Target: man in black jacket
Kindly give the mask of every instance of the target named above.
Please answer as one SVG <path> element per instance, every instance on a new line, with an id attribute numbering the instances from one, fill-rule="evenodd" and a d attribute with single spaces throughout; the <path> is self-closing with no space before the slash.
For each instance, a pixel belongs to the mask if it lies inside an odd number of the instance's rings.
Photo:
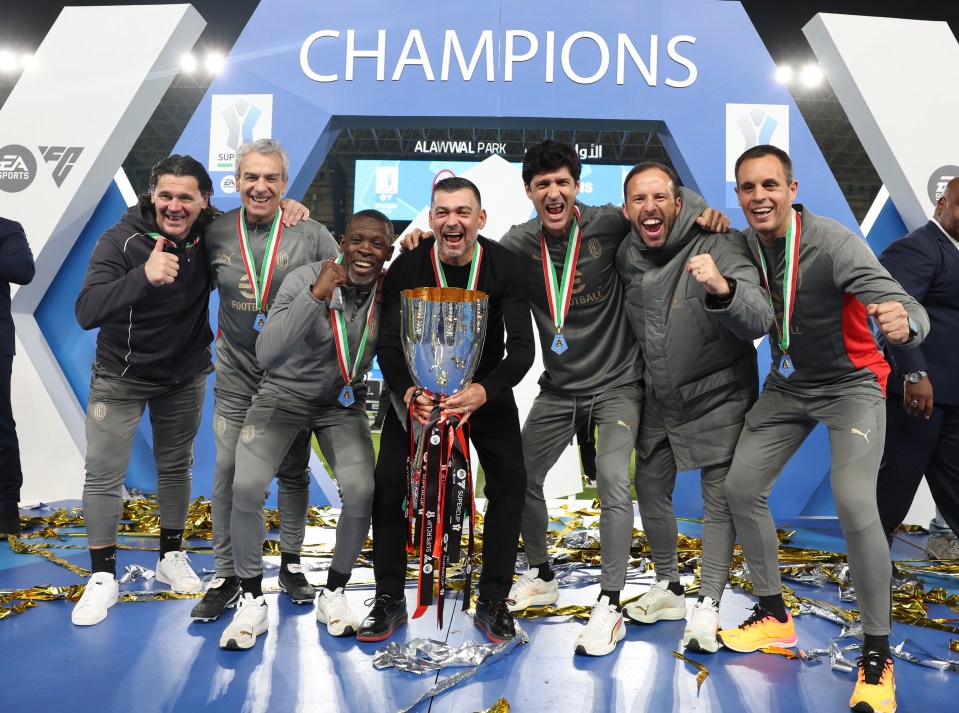
<path id="1" fill-rule="evenodd" d="M 190 497 L 194 438 L 198 429 L 208 373 L 212 372 L 208 307 L 210 277 L 200 238 L 202 231 L 216 213 L 210 205 L 212 181 L 201 164 L 189 156 L 172 155 L 158 163 L 151 173 L 149 193 L 141 195 L 137 205 L 127 209 L 120 221 L 98 239 L 74 310 L 83 329 L 99 328 L 86 420 L 87 453 L 83 505 L 93 573 L 71 616 L 75 625 L 91 625 L 101 622 L 117 599 L 116 564 L 117 529 L 122 510 L 122 487 L 136 430 L 144 409 L 149 404 L 158 477 L 157 495 L 160 507 L 160 557 L 156 569 L 157 580 L 180 592 L 199 592 L 202 584 L 180 550 Z"/>
<path id="2" fill-rule="evenodd" d="M 22 226 L 17 222 L 0 217 L 0 535 L 17 534 L 20 530 L 18 505 L 22 483 L 22 475 L 18 440 L 10 401 L 12 365 L 15 347 L 14 328 L 11 311 L 10 283 L 25 285 L 33 279 L 35 269 L 32 255 Z"/>
<path id="3" fill-rule="evenodd" d="M 478 235 L 487 220 L 477 187 L 465 178 L 447 178 L 434 185 L 429 224 L 436 237 L 394 260 L 384 283 L 382 327 L 377 348 L 378 361 L 395 398 L 385 419 L 374 477 L 373 550 L 376 596 L 372 609 L 356 633 L 359 641 L 383 641 L 408 619 L 404 591 L 407 562 L 405 549 L 406 529 L 402 503 L 406 494 L 406 460 L 409 449 L 410 401 L 417 419 L 423 424 L 432 404 L 415 389 L 401 346 L 400 292 L 410 288 L 444 286 L 483 290 L 489 297 L 487 331 L 480 361 L 471 384 L 442 403 L 449 414 L 468 421 L 469 433 L 486 475 L 485 494 L 488 503 L 484 521 L 483 560 L 475 622 L 493 642 L 514 637 L 514 622 L 506 604 L 514 569 L 526 483 L 518 412 L 512 391 L 532 365 L 535 355 L 526 284 L 522 270 L 513 256 L 496 243 Z"/>

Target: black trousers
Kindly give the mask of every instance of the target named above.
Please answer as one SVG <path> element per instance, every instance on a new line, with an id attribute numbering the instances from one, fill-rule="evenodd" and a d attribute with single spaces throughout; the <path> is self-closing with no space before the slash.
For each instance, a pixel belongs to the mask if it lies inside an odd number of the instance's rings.
<path id="1" fill-rule="evenodd" d="M 0 512 L 17 511 L 20 495 L 20 490 L 23 482 L 19 446 L 11 403 L 11 380 L 13 355 L 0 355 Z"/>
<path id="2" fill-rule="evenodd" d="M 486 477 L 484 493 L 487 500 L 482 546 L 483 566 L 478 586 L 480 599 L 506 599 L 512 584 L 526 485 L 526 480 L 518 412 L 511 391 L 506 391 L 496 399 L 485 404 L 469 417 L 469 437 L 476 449 Z M 405 548 L 407 525 L 403 504 L 407 490 L 406 464 L 410 440 L 391 405 L 385 418 L 374 476 L 375 483 L 372 524 L 374 570 L 377 594 L 388 594 L 400 599 L 404 594 L 407 560 Z"/>
<path id="3" fill-rule="evenodd" d="M 890 393 L 887 402 L 887 423 L 885 448 L 878 476 L 877 499 L 883 527 L 888 536 L 904 521 L 924 474 L 936 505 L 953 532 L 959 534 L 959 406 L 935 406 L 929 420 L 909 415 L 903 406 L 901 396 Z"/>

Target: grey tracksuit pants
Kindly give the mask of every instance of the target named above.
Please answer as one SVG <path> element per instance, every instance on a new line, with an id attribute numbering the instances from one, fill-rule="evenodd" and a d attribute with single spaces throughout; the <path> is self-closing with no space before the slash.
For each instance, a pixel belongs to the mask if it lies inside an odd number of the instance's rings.
<path id="1" fill-rule="evenodd" d="M 216 393 L 213 427 L 216 449 L 212 497 L 212 539 L 217 577 L 226 577 L 236 575 L 230 533 L 237 444 L 252 397 L 220 391 Z M 290 449 L 278 468 L 278 507 L 280 515 L 280 534 L 281 552 L 299 554 L 304 540 L 310 492 L 310 477 L 308 469 L 311 443 L 310 431 L 305 429 L 297 434 Z"/>
<path id="2" fill-rule="evenodd" d="M 191 495 L 194 438 L 199 427 L 207 379 L 213 366 L 177 384 L 159 385 L 133 377 L 112 375 L 98 363 L 94 363 L 85 424 L 87 447 L 83 496 L 83 509 L 89 544 L 93 546 L 114 545 L 117 541 L 117 531 L 123 505 L 122 491 L 135 434 L 145 408 L 149 406 L 153 437 L 153 451 L 158 474 L 157 489 L 161 527 L 167 529 L 184 529 Z"/>
<path id="3" fill-rule="evenodd" d="M 543 389 L 537 396 L 524 425 L 522 434 L 524 458 L 528 479 L 521 531 L 528 560 L 532 565 L 548 561 L 547 542 L 548 514 L 543 489 L 547 475 L 575 434 L 591 415 L 598 428 L 596 464 L 597 486 L 602 504 L 600 519 L 600 533 L 602 566 L 601 587 L 609 591 L 620 591 L 624 588 L 633 528 L 633 505 L 629 479 L 629 463 L 639 424 L 641 391 L 637 386 L 624 386 L 589 399 L 562 396 Z"/>
<path id="4" fill-rule="evenodd" d="M 342 573 L 351 572 L 369 532 L 372 511 L 374 452 L 367 414 L 362 407 L 318 406 L 288 393 L 259 392 L 254 398 L 245 418 L 237 448 L 232 510 L 230 527 L 236 574 L 244 579 L 262 574 L 262 548 L 265 530 L 264 505 L 269 486 L 283 458 L 301 431 L 312 432 L 317 436 L 321 450 L 333 469 L 343 501 L 342 511 L 337 524 L 335 549 L 331 568 Z"/>
<path id="5" fill-rule="evenodd" d="M 644 531 L 649 542 L 657 581 L 679 581 L 677 546 L 678 529 L 672 499 L 677 473 L 677 466 L 667 436 L 644 459 L 637 449 L 635 480 L 637 498 Z M 727 581 L 736 537 L 736 532 L 725 494 L 725 482 L 730 462 L 701 467 L 701 480 L 704 514 L 700 595 L 720 601 Z"/>
<path id="6" fill-rule="evenodd" d="M 778 543 L 774 523 L 768 507 L 768 497 L 777 478 L 785 464 L 819 421 L 828 427 L 831 455 L 831 487 L 846 545 L 849 564 L 865 634 L 884 635 L 890 633 L 891 573 L 888 544 L 880 521 L 876 497 L 877 474 L 883 450 L 886 414 L 884 399 L 877 385 L 865 384 L 854 392 L 841 393 L 838 386 L 831 394 L 798 395 L 768 388 L 769 384 L 747 416 L 745 427 L 726 480 L 726 494 L 743 550 L 748 562 L 756 596 L 781 594 L 781 581 L 778 566 Z"/>

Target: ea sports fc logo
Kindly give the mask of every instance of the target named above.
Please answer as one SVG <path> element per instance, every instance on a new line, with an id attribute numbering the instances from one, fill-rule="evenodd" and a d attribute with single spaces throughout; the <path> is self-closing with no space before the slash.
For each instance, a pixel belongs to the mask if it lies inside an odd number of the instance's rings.
<path id="1" fill-rule="evenodd" d="M 927 187 L 929 198 L 932 204 L 936 205 L 944 192 L 947 184 L 954 178 L 959 177 L 959 166 L 951 165 L 945 165 L 933 172 L 928 181 Z"/>
<path id="2" fill-rule="evenodd" d="M 0 148 L 0 190 L 11 193 L 19 192 L 30 186 L 36 176 L 37 162 L 31 151 L 22 145 L 12 144 Z"/>

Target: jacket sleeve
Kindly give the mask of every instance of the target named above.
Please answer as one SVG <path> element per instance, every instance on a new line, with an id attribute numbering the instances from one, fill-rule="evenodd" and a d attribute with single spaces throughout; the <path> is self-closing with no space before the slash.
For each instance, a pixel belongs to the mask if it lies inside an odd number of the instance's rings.
<path id="1" fill-rule="evenodd" d="M 317 321 L 325 318 L 326 305 L 323 301 L 317 300 L 311 292 L 313 269 L 308 265 L 296 270 L 285 279 L 268 314 L 267 321 L 256 342 L 256 355 L 261 368 L 267 370 L 276 368 L 284 363 L 304 343 L 306 336 Z"/>
<path id="2" fill-rule="evenodd" d="M 0 276 L 0 281 L 22 285 L 30 284 L 36 272 L 33 257 L 22 225 L 14 221 L 1 220 L 0 225 Z"/>
<path id="3" fill-rule="evenodd" d="M 900 302 L 914 322 L 917 334 L 908 342 L 900 346 L 910 350 L 916 347 L 924 340 L 929 330 L 929 321 L 927 313 L 920 303 L 908 294 L 880 263 L 865 241 L 851 232 L 838 236 L 838 248 L 834 254 L 833 269 L 835 284 L 845 292 L 854 295 L 865 305 L 894 301 Z"/>
<path id="4" fill-rule="evenodd" d="M 928 289 L 940 267 L 940 253 L 935 244 L 931 246 L 917 238 L 895 240 L 879 255 L 879 261 L 908 294 L 921 303 L 925 299 Z M 926 369 L 926 362 L 921 346 L 912 349 L 902 346 L 894 346 L 886 342 L 885 347 L 892 359 L 900 375 Z"/>
<path id="5" fill-rule="evenodd" d="M 766 291 L 760 286 L 759 272 L 751 260 L 745 237 L 737 231 L 732 231 L 727 235 L 716 236 L 713 245 L 709 251 L 722 275 L 735 281 L 731 300 L 719 300 L 707 296 L 706 305 L 707 312 L 743 341 L 751 341 L 766 335 L 774 319 L 772 307 Z"/>
<path id="6" fill-rule="evenodd" d="M 404 254 L 392 263 L 384 280 L 382 301 L 380 334 L 377 343 L 377 358 L 379 366 L 389 387 L 399 398 L 403 397 L 408 389 L 415 385 L 408 368 L 403 354 L 400 333 L 401 328 L 400 295 L 402 289 L 413 282 L 407 277 L 413 261 Z"/>
<path id="7" fill-rule="evenodd" d="M 144 263 L 131 265 L 118 240 L 108 231 L 99 238 L 90 259 L 85 277 L 75 304 L 76 318 L 81 327 L 87 330 L 101 326 L 118 313 L 133 306 L 148 294 L 150 284 L 145 274 Z"/>
<path id="8" fill-rule="evenodd" d="M 508 269 L 504 283 L 502 306 L 506 340 L 505 346 L 506 354 L 502 361 L 479 383 L 485 390 L 489 402 L 501 394 L 503 390 L 513 388 L 523 379 L 535 360 L 535 346 L 527 291 L 528 281 L 521 271 L 519 260 L 507 260 Z"/>

